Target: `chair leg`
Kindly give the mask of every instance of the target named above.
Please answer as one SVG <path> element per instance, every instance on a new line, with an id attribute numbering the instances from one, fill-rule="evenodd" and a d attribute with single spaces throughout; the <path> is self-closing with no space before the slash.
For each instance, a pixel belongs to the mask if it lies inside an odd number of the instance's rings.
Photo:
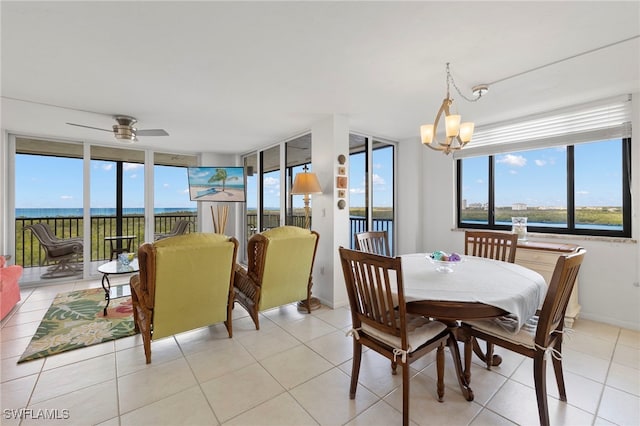
<path id="1" fill-rule="evenodd" d="M 464 328 L 462 329 L 465 331 L 464 338 L 464 363 L 465 361 L 464 370 L 464 376 L 467 383 L 470 383 L 471 372 L 470 372 L 473 353 L 473 349 L 474 337 Z"/>
<path id="2" fill-rule="evenodd" d="M 146 360 L 146 364 L 151 364 L 151 346 L 150 348 L 151 340 L 151 332 L 150 315 L 145 314 L 141 317 L 142 323 L 140 329 L 140 333 L 142 337 L 145 356 Z"/>
<path id="3" fill-rule="evenodd" d="M 538 351 L 534 358 L 534 380 L 539 413 L 540 423 L 541 426 L 549 426 L 549 417 L 547 400 L 546 389 L 546 362 L 543 351 Z"/>
<path id="4" fill-rule="evenodd" d="M 409 367 L 408 363 L 402 363 L 403 385 L 403 426 L 409 426 L 409 403 L 410 395 L 409 391 L 410 387 L 409 371 Z"/>
<path id="5" fill-rule="evenodd" d="M 353 350 L 352 371 L 351 376 L 350 395 L 350 399 L 355 399 L 356 390 L 358 382 L 359 373 L 361 362 L 362 349 L 362 345 L 354 337 L 353 342 Z"/>
<path id="6" fill-rule="evenodd" d="M 233 304 L 228 307 L 227 314 L 227 318 L 224 322 L 226 328 L 228 333 L 228 337 L 231 338 L 233 337 L 232 322 L 232 308 Z"/>
<path id="7" fill-rule="evenodd" d="M 494 346 L 491 342 L 486 342 L 486 365 L 488 370 L 491 370 L 491 368 L 493 364 L 493 354 Z"/>
<path id="8" fill-rule="evenodd" d="M 437 394 L 439 403 L 444 401 L 445 384 L 444 386 L 444 374 L 445 366 L 444 343 L 437 348 L 436 360 L 437 370 Z"/>
<path id="9" fill-rule="evenodd" d="M 565 385 L 564 381 L 562 363 L 562 359 L 556 359 L 556 357 L 552 357 L 552 362 L 555 374 L 559 395 L 559 400 L 567 402 Z M 555 345 L 554 344 L 554 349 L 561 355 L 561 351 L 562 345 L 561 338 L 558 338 Z"/>

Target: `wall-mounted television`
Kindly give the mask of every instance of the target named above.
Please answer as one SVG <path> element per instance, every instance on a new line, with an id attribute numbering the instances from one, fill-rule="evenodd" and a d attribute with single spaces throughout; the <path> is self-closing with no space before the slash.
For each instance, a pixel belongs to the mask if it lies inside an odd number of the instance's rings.
<path id="1" fill-rule="evenodd" d="M 192 201 L 229 202 L 246 202 L 245 169 L 241 166 L 233 166 L 229 167 L 219 166 L 208 166 L 204 167 L 188 167 L 188 180 L 190 199 Z"/>

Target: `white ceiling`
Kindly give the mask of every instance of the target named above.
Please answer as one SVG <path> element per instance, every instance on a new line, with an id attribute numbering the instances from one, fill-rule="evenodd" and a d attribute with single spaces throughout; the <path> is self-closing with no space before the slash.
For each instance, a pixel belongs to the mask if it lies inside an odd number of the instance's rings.
<path id="1" fill-rule="evenodd" d="M 352 129 L 395 140 L 418 137 L 420 124 L 432 121 L 446 91 L 445 64 L 450 61 L 454 78 L 462 93 L 471 98 L 470 87 L 479 83 L 493 83 L 488 94 L 476 103 L 467 103 L 452 88 L 455 107 L 463 116 L 479 125 L 615 95 L 640 91 L 640 1 L 564 2 L 177 2 L 1 2 L 2 34 L 2 127 L 8 131 L 30 135 L 118 144 L 110 133 L 65 125 L 69 122 L 110 129 L 114 113 L 137 117 L 139 129 L 165 128 L 171 136 L 140 138 L 138 145 L 163 151 L 241 153 L 275 143 L 309 129 L 314 122 L 334 114 L 347 114 Z"/>

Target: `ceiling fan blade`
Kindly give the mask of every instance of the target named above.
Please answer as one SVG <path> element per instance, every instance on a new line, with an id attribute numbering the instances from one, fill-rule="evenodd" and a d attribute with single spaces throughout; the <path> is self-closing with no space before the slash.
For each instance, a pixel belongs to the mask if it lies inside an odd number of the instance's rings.
<path id="1" fill-rule="evenodd" d="M 92 129 L 110 132 L 113 133 L 113 130 L 109 129 L 98 128 L 96 127 L 72 123 L 67 122 L 66 124 L 74 126 Z"/>
<path id="2" fill-rule="evenodd" d="M 135 132 L 137 136 L 166 136 L 170 135 L 163 129 L 144 129 L 140 130 L 136 130 L 136 132 Z"/>

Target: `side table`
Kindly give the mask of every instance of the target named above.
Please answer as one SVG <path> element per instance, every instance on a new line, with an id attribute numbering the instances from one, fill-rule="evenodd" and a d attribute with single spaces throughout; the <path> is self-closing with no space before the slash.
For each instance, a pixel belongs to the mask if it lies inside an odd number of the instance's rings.
<path id="1" fill-rule="evenodd" d="M 114 260 L 99 266 L 97 271 L 103 274 L 103 276 L 101 284 L 105 292 L 105 298 L 106 304 L 104 308 L 103 314 L 106 318 L 107 310 L 111 297 L 111 285 L 109 279 L 109 275 L 115 275 L 135 273 L 139 271 L 138 259 L 136 258 L 127 265 L 122 264 L 119 260 Z M 117 292 L 112 298 L 123 297 L 127 295 L 122 292 Z"/>

